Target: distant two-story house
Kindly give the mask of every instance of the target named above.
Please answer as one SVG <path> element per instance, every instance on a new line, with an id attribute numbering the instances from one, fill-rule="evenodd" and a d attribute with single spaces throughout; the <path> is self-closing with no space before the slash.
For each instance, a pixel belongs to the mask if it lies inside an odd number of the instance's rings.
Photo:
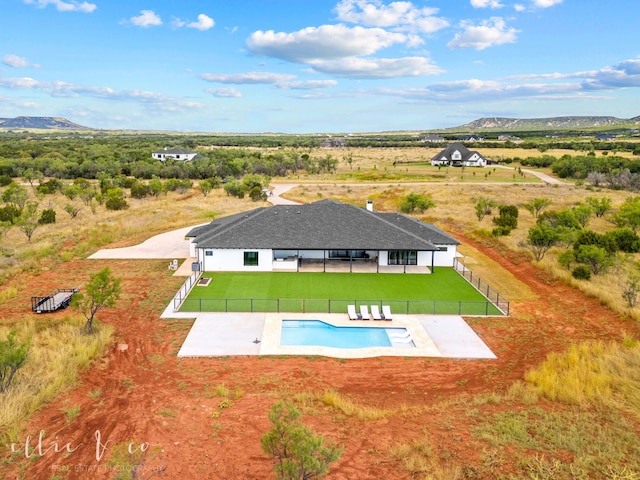
<path id="1" fill-rule="evenodd" d="M 478 151 L 470 151 L 461 142 L 456 142 L 449 145 L 431 159 L 431 164 L 434 166 L 441 166 L 439 165 L 460 167 L 464 166 L 475 167 L 485 167 L 487 164 L 487 160 Z"/>
<path id="2" fill-rule="evenodd" d="M 198 154 L 197 152 L 177 147 L 172 148 L 165 148 L 162 150 L 152 152 L 152 158 L 157 160 L 164 161 L 171 159 L 179 161 L 188 162 L 192 161 Z"/>

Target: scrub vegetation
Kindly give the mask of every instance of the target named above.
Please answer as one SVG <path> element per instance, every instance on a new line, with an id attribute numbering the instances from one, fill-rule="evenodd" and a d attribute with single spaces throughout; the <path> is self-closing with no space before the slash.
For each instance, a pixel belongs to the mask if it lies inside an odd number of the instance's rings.
<path id="1" fill-rule="evenodd" d="M 150 148 L 135 145 L 136 138 L 93 142 L 89 139 L 55 140 L 36 139 L 4 138 L 0 150 L 0 208 L 0 342 L 12 336 L 29 347 L 27 358 L 0 399 L 0 476 L 11 478 L 50 478 L 53 464 L 72 469 L 74 465 L 95 462 L 95 450 L 82 448 L 67 456 L 50 454 L 30 459 L 9 448 L 44 429 L 46 441 L 87 445 L 99 427 L 114 447 L 104 455 L 110 466 L 142 465 L 171 479 L 201 476 L 213 468 L 222 479 L 240 475 L 266 479 L 273 474 L 273 460 L 262 451 L 260 439 L 271 429 L 268 414 L 275 402 L 289 402 L 312 432 L 345 449 L 329 453 L 330 473 L 343 478 L 502 479 L 640 478 L 640 367 L 638 286 L 640 255 L 635 247 L 636 192 L 626 188 L 607 188 L 622 179 L 614 176 L 597 187 L 586 178 L 567 176 L 566 183 L 551 186 L 526 171 L 533 169 L 551 174 L 553 166 L 542 157 L 581 156 L 593 152 L 594 165 L 614 164 L 613 156 L 634 160 L 632 148 L 568 150 L 542 139 L 532 147 L 471 147 L 504 164 L 483 169 L 439 169 L 426 164 L 439 148 L 383 146 L 326 150 L 306 145 L 269 144 L 251 155 L 278 164 L 280 156 L 309 155 L 310 169 L 286 170 L 281 178 L 269 172 L 253 172 L 238 149 L 208 145 L 203 151 L 231 159 L 227 164 L 295 186 L 285 196 L 304 203 L 327 197 L 361 206 L 371 199 L 376 210 L 396 213 L 411 194 L 434 202 L 422 212 L 416 207 L 411 215 L 434 223 L 462 241 L 463 262 L 512 302 L 512 316 L 467 319 L 499 359 L 492 361 L 397 358 L 342 360 L 318 357 L 178 359 L 174 356 L 192 324 L 191 320 L 159 320 L 159 315 L 183 282 L 167 271 L 165 260 L 98 261 L 85 258 L 100 248 L 134 245 L 155 234 L 269 204 L 226 194 L 220 182 L 200 190 L 199 182 L 228 176 L 213 170 L 191 176 L 203 164 L 159 166 L 147 159 Z M 81 333 L 86 319 L 65 311 L 39 316 L 30 311 L 29 298 L 59 288 L 86 285 L 90 274 L 106 267 L 122 280 L 120 300 L 94 320 L 95 336 Z M 501 204 L 518 208 L 517 223 L 506 236 L 492 234 Z M 128 208 L 109 209 L 100 185 L 110 176 Z M 125 447 L 132 438 L 163 447 L 132 457 Z M 140 195 L 133 178 L 147 186 L 165 185 L 156 194 Z M 45 219 L 28 235 L 21 227 L 46 212 Z M 177 143 L 182 138 L 154 138 L 154 149 Z M 590 280 L 573 278 L 572 271 L 582 265 L 592 274 Z M 29 202 L 38 203 L 33 218 L 21 217 Z M 545 248 L 552 242 L 538 258 L 531 247 Z M 184 146 L 202 150 L 197 142 Z"/>

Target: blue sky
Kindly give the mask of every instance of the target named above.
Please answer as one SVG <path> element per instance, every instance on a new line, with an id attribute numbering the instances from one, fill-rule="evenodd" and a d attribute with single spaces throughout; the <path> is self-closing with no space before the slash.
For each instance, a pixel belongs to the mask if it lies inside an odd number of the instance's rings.
<path id="1" fill-rule="evenodd" d="M 479 118 L 492 116 L 530 118 L 569 115 L 613 115 L 624 119 L 640 115 L 640 35 L 637 0 L 411 0 L 237 0 L 232 2 L 195 0 L 0 0 L 0 117 L 31 116 L 59 116 L 94 128 L 218 132 L 348 133 L 400 130 L 425 130 L 457 126 Z"/>

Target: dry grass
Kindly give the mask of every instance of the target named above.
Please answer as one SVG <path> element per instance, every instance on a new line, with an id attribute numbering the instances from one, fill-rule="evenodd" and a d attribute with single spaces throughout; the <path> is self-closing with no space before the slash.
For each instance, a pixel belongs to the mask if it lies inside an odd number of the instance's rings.
<path id="1" fill-rule="evenodd" d="M 565 352 L 559 354 L 553 353 L 549 355 L 543 364 L 527 373 L 525 379 L 534 385 L 539 394 L 550 399 L 572 404 L 593 404 L 622 409 L 630 411 L 640 419 L 640 347 L 636 341 L 627 341 L 620 344 L 614 343 L 588 342 L 572 346 Z"/>
<path id="2" fill-rule="evenodd" d="M 18 338 L 22 341 L 30 339 L 30 347 L 26 364 L 18 372 L 9 390 L 2 395 L 2 407 L 0 411 L 0 435 L 6 436 L 9 441 L 14 441 L 24 421 L 43 404 L 53 399 L 77 380 L 79 371 L 86 369 L 93 360 L 102 356 L 107 346 L 111 343 L 113 330 L 110 326 L 100 325 L 95 335 L 89 336 L 82 333 L 82 327 L 86 321 L 82 318 L 65 317 L 62 321 L 37 321 L 32 318 L 18 319 L 12 329 L 16 330 Z M 6 327 L 0 327 L 0 338 L 4 338 L 10 329 Z"/>

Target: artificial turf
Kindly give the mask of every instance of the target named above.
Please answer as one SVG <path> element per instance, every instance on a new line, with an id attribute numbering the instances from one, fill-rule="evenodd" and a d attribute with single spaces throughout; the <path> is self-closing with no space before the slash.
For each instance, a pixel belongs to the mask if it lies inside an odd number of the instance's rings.
<path id="1" fill-rule="evenodd" d="M 181 311 L 225 311 L 286 311 L 292 308 L 296 311 L 317 311 L 344 310 L 347 303 L 371 303 L 382 302 L 394 304 L 405 311 L 404 302 L 411 302 L 412 310 L 423 310 L 428 313 L 500 314 L 493 305 L 486 306 L 487 300 L 452 268 L 435 268 L 433 274 L 395 274 L 283 272 L 232 272 L 206 273 L 202 276 L 209 276 L 213 279 L 208 286 L 195 286 L 182 306 Z M 466 308 L 472 308 L 472 312 L 461 312 L 461 303 L 467 304 Z M 305 299 L 306 304 L 297 303 L 286 299 Z M 254 299 L 255 305 L 242 302 L 241 299 Z M 275 305 L 276 298 L 287 306 Z M 224 303 L 210 299 L 226 299 Z M 312 303 L 315 298 L 317 307 Z M 437 313 L 435 304 L 439 305 Z"/>

